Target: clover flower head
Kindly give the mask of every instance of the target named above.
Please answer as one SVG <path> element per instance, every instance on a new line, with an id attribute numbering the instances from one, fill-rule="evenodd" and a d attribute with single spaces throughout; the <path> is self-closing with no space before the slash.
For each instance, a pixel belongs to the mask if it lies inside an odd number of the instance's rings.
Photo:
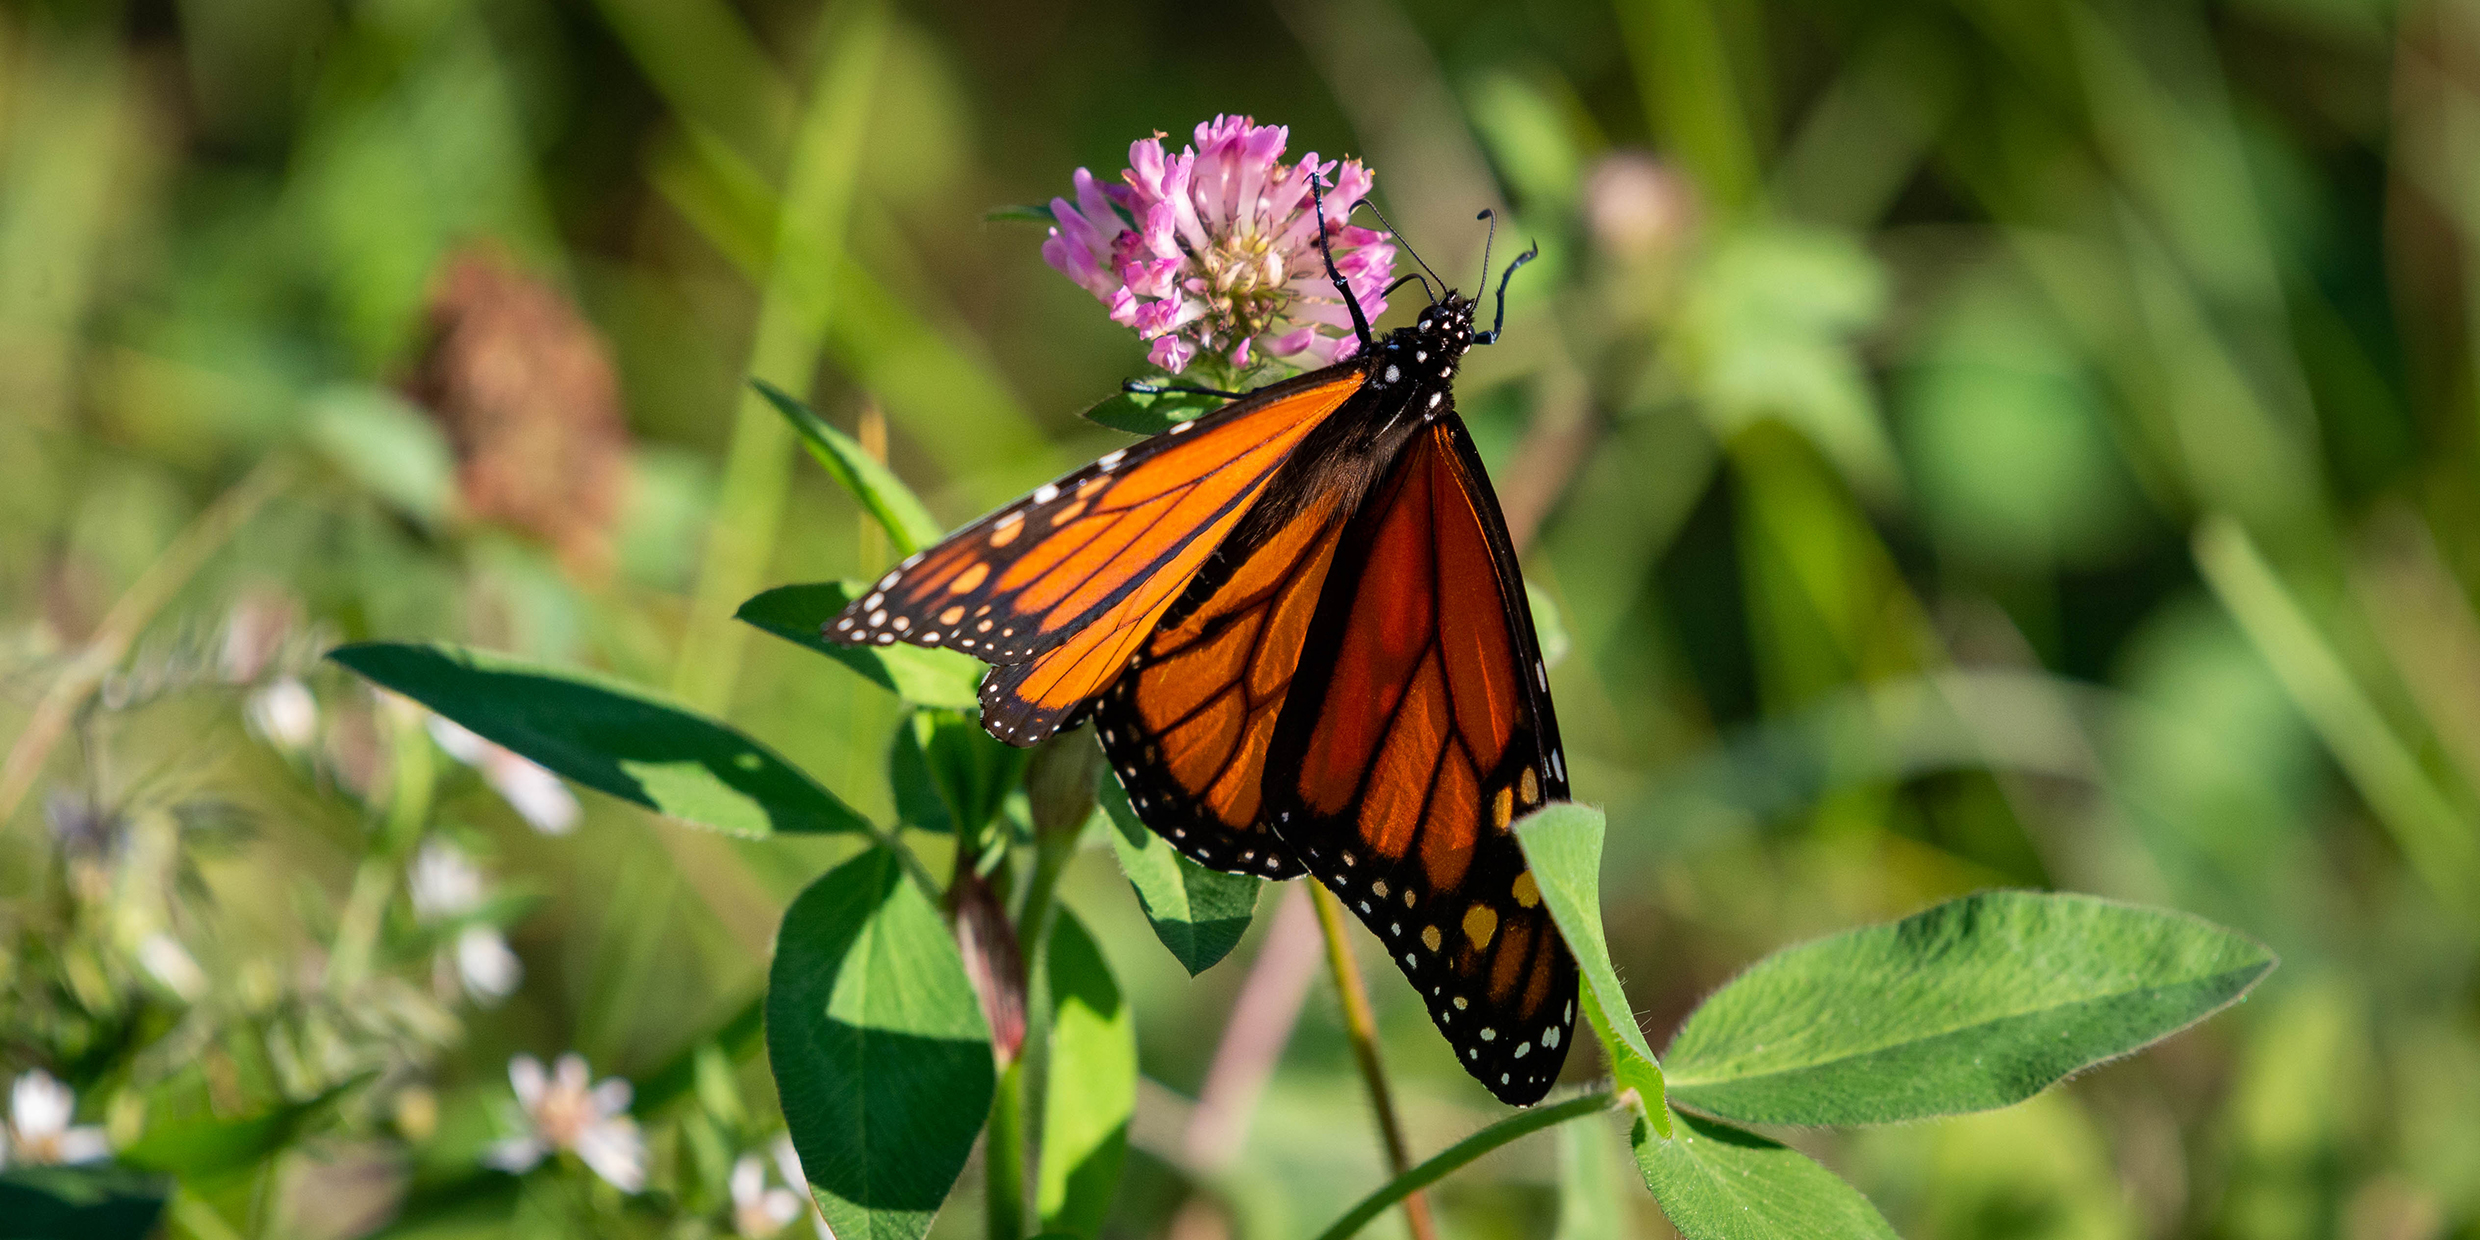
<path id="1" fill-rule="evenodd" d="M 647 1154 L 643 1137 L 627 1110 L 633 1093 L 627 1080 L 612 1077 L 594 1084 L 586 1059 L 572 1051 L 559 1057 L 549 1075 L 536 1057 L 520 1054 L 510 1061 L 510 1080 L 530 1131 L 495 1143 L 483 1156 L 485 1165 L 513 1173 L 525 1173 L 554 1151 L 574 1152 L 593 1172 L 625 1193 L 637 1193 L 645 1187 Z"/>
<path id="2" fill-rule="evenodd" d="M 76 1098 L 70 1088 L 39 1067 L 17 1077 L 10 1092 L 10 1110 L 5 1128 L 0 1128 L 0 1165 L 56 1165 L 94 1162 L 110 1156 L 110 1146 L 104 1131 L 100 1126 L 72 1126 Z"/>
<path id="3" fill-rule="evenodd" d="M 430 715 L 425 723 L 436 744 L 453 758 L 477 769 L 488 783 L 537 831 L 546 835 L 564 835 L 573 830 L 582 810 L 574 794 L 549 770 L 441 716 Z"/>
<path id="4" fill-rule="evenodd" d="M 1373 177 L 1358 160 L 1323 161 L 1312 151 L 1292 166 L 1281 163 L 1288 127 L 1258 125 L 1248 116 L 1220 116 L 1195 128 L 1193 145 L 1169 155 L 1159 134 L 1134 143 L 1119 185 L 1104 185 L 1083 167 L 1074 174 L 1075 200 L 1053 199 L 1054 226 L 1041 250 L 1046 261 L 1107 304 L 1111 318 L 1151 342 L 1150 361 L 1176 374 L 1204 352 L 1218 354 L 1243 372 L 1270 358 L 1300 359 L 1311 365 L 1331 364 L 1357 351 L 1350 312 L 1328 278 L 1319 247 L 1321 220 L 1310 193 L 1312 177 L 1325 184 L 1323 222 L 1340 273 L 1368 319 L 1381 315 L 1395 252 L 1386 234 L 1348 224 L 1351 206 L 1369 193 Z"/>

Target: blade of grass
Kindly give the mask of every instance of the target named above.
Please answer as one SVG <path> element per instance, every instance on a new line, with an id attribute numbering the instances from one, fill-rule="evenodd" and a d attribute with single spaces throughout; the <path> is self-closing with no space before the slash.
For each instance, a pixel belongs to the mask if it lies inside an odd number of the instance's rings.
<path id="1" fill-rule="evenodd" d="M 2201 523 L 2194 538 L 2194 555 L 2210 587 L 2265 659 L 2293 701 L 2320 736 L 2421 879 L 2447 903 L 2469 917 L 2480 894 L 2480 856 L 2471 827 L 2429 777 L 2236 520 L 2218 514 Z"/>
<path id="2" fill-rule="evenodd" d="M 808 108 L 797 133 L 748 368 L 753 376 L 789 390 L 806 390 L 819 359 L 832 309 L 829 278 L 842 255 L 868 115 L 889 20 L 876 0 L 862 0 L 833 18 Z M 755 592 L 772 557 L 790 479 L 792 430 L 762 393 L 746 388 L 739 399 L 723 480 L 672 682 L 675 693 L 710 711 L 727 707 L 748 633 L 730 621 L 739 602 Z"/>

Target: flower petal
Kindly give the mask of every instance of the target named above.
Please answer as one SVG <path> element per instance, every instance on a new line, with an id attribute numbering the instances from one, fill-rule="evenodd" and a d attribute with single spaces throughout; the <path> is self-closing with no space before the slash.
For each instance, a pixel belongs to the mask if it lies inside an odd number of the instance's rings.
<path id="1" fill-rule="evenodd" d="M 513 1174 L 522 1174 L 540 1163 L 547 1152 L 546 1147 L 532 1135 L 506 1138 L 495 1143 L 482 1154 L 481 1162 L 486 1166 Z"/>
<path id="2" fill-rule="evenodd" d="M 626 1119 L 613 1119 L 590 1125 L 578 1138 L 576 1151 L 581 1160 L 600 1177 L 627 1194 L 643 1190 L 646 1178 L 644 1142 L 634 1123 Z"/>
<path id="3" fill-rule="evenodd" d="M 530 1113 L 539 1106 L 546 1092 L 546 1074 L 542 1062 L 530 1054 L 519 1054 L 511 1058 L 509 1066 L 511 1085 L 520 1105 Z"/>
<path id="4" fill-rule="evenodd" d="M 13 1084 L 10 1117 L 13 1128 L 21 1139 L 29 1140 L 58 1135 L 66 1130 L 74 1109 L 74 1092 L 40 1067 L 19 1076 Z"/>

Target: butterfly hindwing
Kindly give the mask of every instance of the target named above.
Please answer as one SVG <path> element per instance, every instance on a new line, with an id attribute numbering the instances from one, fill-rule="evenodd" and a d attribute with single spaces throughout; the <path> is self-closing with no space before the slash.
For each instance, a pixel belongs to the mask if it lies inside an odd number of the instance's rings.
<path id="1" fill-rule="evenodd" d="M 1206 596 L 1145 640 L 1126 672 L 1096 706 L 1096 724 L 1107 755 L 1144 821 L 1186 855 L 1208 868 L 1285 879 L 1303 872 L 1289 849 L 1263 825 L 1262 788 L 1265 759 L 1343 524 L 1342 499 L 1328 494 L 1312 500 L 1267 535 L 1224 550 L 1192 592 Z"/>
<path id="2" fill-rule="evenodd" d="M 1558 1074 L 1573 1029 L 1576 971 L 1508 824 L 1568 792 L 1565 768 L 1522 581 L 1494 496 L 1460 421 L 1449 412 L 1420 430 L 1342 531 L 1267 759 L 1266 795 L 1277 835 L 1371 928 L 1418 991 L 1462 1064 L 1503 1101 L 1525 1105 L 1542 1097 Z"/>
<path id="3" fill-rule="evenodd" d="M 1341 365 L 1269 387 L 1076 471 L 960 531 L 889 573 L 825 627 L 827 637 L 850 644 L 899 642 L 955 648 L 997 665 L 982 687 L 983 722 L 997 737 L 1023 746 L 1036 743 L 1073 718 L 1110 682 L 1296 447 L 1361 385 L 1361 370 Z"/>

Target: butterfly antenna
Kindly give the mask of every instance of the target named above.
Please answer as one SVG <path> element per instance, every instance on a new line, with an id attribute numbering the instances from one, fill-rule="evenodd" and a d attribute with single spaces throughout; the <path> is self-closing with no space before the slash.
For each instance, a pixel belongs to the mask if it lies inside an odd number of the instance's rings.
<path id="1" fill-rule="evenodd" d="M 1381 297 L 1389 296 L 1396 290 L 1407 284 L 1418 282 L 1424 287 L 1425 293 L 1432 304 L 1436 304 L 1437 298 L 1426 276 L 1416 272 L 1400 277 L 1389 284 L 1381 291 Z"/>
<path id="2" fill-rule="evenodd" d="M 1347 282 L 1340 274 L 1333 259 L 1326 218 L 1323 211 L 1320 178 L 1313 173 L 1309 179 L 1309 186 L 1317 216 L 1319 248 L 1329 277 L 1349 312 L 1361 350 L 1365 353 L 1374 350 L 1375 343 L 1367 318 Z"/>
<path id="3" fill-rule="evenodd" d="M 1390 237 L 1412 257 L 1416 264 L 1442 287 L 1448 284 L 1404 240 L 1374 201 L 1364 198 L 1354 205 L 1356 210 L 1361 205 L 1367 205 L 1386 228 Z M 1432 305 L 1437 301 L 1433 292 L 1430 297 Z M 1429 291 L 1429 285 L 1424 281 L 1425 292 Z"/>
<path id="4" fill-rule="evenodd" d="M 1476 344 L 1494 344 L 1503 332 L 1506 289 L 1515 271 L 1538 256 L 1538 243 L 1534 242 L 1524 253 L 1517 256 L 1502 273 L 1499 284 L 1496 311 L 1492 329 L 1477 338 Z"/>
<path id="5" fill-rule="evenodd" d="M 1495 233 L 1495 213 L 1493 209 L 1486 208 L 1477 214 L 1476 220 L 1488 222 L 1488 229 L 1485 235 L 1485 247 L 1477 288 L 1486 289 L 1488 285 L 1488 276 L 1490 268 L 1490 260 Z"/>

